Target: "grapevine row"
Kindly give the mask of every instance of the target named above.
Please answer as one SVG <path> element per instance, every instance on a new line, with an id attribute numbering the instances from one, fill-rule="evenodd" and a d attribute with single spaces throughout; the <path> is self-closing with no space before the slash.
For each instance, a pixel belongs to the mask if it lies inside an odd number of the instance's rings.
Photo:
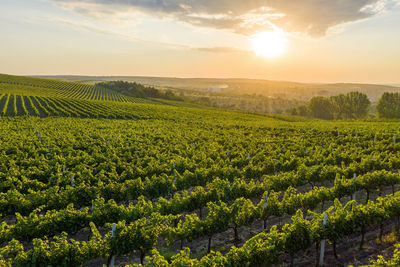
<path id="1" fill-rule="evenodd" d="M 127 97 L 113 91 L 91 85 L 69 82 L 51 80 L 34 78 L 15 76 L 0 74 L 0 90 L 9 93 L 13 91 L 20 93 L 29 95 L 33 93 L 43 96 L 59 97 L 64 98 L 72 98 L 92 100 L 103 101 L 131 102 L 135 102 L 135 98 Z"/>
<path id="2" fill-rule="evenodd" d="M 400 194 L 396 194 L 380 198 L 375 202 L 370 201 L 366 204 L 356 205 L 352 201 L 344 206 L 338 201 L 326 211 L 328 218 L 326 225 L 322 223 L 324 214 L 313 213 L 314 218 L 310 221 L 304 219 L 303 214 L 299 209 L 292 219 L 292 223 L 284 225 L 281 231 L 274 225 L 269 232 L 263 232 L 250 239 L 240 248 L 233 247 L 226 255 L 211 253 L 198 260 L 189 258 L 187 253 L 179 254 L 174 258 L 179 260 L 181 264 L 185 265 L 190 262 L 196 266 L 224 265 L 228 264 L 250 266 L 266 264 L 273 264 L 278 262 L 278 256 L 284 253 L 290 254 L 292 259 L 295 252 L 307 249 L 313 244 L 317 244 L 325 238 L 335 243 L 342 238 L 355 233 L 365 233 L 367 227 L 383 222 L 400 214 Z M 65 234 L 51 242 L 41 239 L 34 239 L 32 249 L 25 251 L 23 245 L 14 240 L 0 250 L 1 254 L 7 257 L 13 256 L 12 263 L 18 266 L 25 266 L 34 263 L 48 265 L 59 265 L 63 262 L 75 266 L 80 265 L 93 258 L 129 254 L 135 250 L 140 251 L 142 261 L 144 254 L 154 248 L 159 236 L 169 230 L 173 216 L 164 216 L 153 214 L 147 218 L 138 220 L 128 225 L 123 222 L 118 223 L 115 230 L 101 237 L 93 223 L 91 225 L 93 236 L 90 241 L 80 241 L 68 240 Z M 169 266 L 168 262 L 154 249 L 153 255 L 148 263 L 158 266 Z"/>
<path id="3" fill-rule="evenodd" d="M 12 116 L 27 115 L 44 117 L 53 116 L 64 116 L 106 118 L 135 118 L 134 113 L 127 111 L 117 103 L 112 104 L 111 102 L 96 102 L 84 100 L 51 97 L 29 96 L 15 95 L 7 94 L 4 96 L 4 101 L 0 101 L 1 116 Z"/>
<path id="4" fill-rule="evenodd" d="M 226 229 L 217 227 L 219 223 L 223 228 L 233 223 L 229 220 L 235 219 L 239 208 L 241 218 L 246 220 L 234 223 L 235 240 L 237 240 L 237 233 L 238 227 L 256 220 L 264 219 L 264 230 L 266 226 L 266 220 L 271 216 L 279 217 L 285 214 L 292 214 L 298 209 L 313 209 L 321 203 L 350 195 L 362 189 L 370 191 L 388 186 L 393 186 L 400 183 L 400 175 L 384 172 L 368 174 L 355 180 L 336 179 L 334 187 L 330 188 L 319 187 L 303 194 L 297 194 L 296 190 L 290 188 L 283 194 L 283 198 L 279 201 L 279 193 L 269 191 L 267 203 L 264 198 L 255 206 L 248 200 L 244 200 L 243 197 L 259 197 L 265 188 L 261 185 L 253 184 L 246 184 L 237 180 L 231 187 L 228 181 L 215 181 L 208 192 L 198 191 L 192 194 L 174 198 L 168 201 L 163 199 L 153 203 L 141 197 L 137 204 L 126 207 L 117 205 L 113 200 L 105 204 L 103 200 L 94 201 L 90 212 L 87 207 L 82 211 L 75 210 L 70 205 L 66 210 L 50 211 L 43 215 L 37 215 L 40 209 L 29 215 L 26 219 L 17 214 L 17 222 L 13 225 L 2 224 L 0 231 L 0 243 L 15 238 L 39 237 L 44 234 L 48 235 L 63 231 L 70 233 L 78 230 L 86 226 L 91 222 L 101 226 L 107 223 L 115 221 L 133 221 L 157 212 L 165 215 L 169 214 L 177 215 L 185 211 L 191 211 L 201 208 L 207 203 L 212 206 L 211 216 L 216 213 L 220 216 L 207 218 L 202 221 L 195 215 L 185 216 L 179 220 L 177 230 L 170 235 L 173 241 L 177 239 L 181 240 L 186 239 L 191 240 L 197 237 L 207 234 L 201 230 L 206 231 L 211 228 L 221 231 Z M 227 201 L 237 199 L 229 209 L 222 201 Z M 216 206 L 211 203 L 220 201 L 220 205 Z M 208 233 L 211 237 L 216 232 Z M 221 219 L 226 220 L 221 224 Z M 221 212 L 215 212 L 217 208 Z"/>

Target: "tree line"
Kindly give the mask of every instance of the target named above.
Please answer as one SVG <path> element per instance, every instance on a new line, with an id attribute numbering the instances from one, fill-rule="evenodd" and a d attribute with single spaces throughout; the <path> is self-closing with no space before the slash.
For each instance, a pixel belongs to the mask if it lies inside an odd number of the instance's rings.
<path id="1" fill-rule="evenodd" d="M 359 119 L 367 116 L 371 105 L 371 103 L 366 94 L 359 92 L 348 92 L 350 93 L 327 97 L 317 96 L 312 98 L 307 104 L 290 110 L 290 114 L 293 115 L 307 116 L 320 119 L 329 120 L 352 119 Z M 393 93 L 385 92 L 378 101 L 377 106 L 377 116 L 380 118 L 400 118 L 400 93 Z"/>
<path id="2" fill-rule="evenodd" d="M 140 98 L 157 98 L 166 99 L 170 100 L 183 101 L 182 97 L 177 95 L 170 90 L 162 91 L 152 87 L 145 86 L 141 84 L 135 82 L 115 81 L 105 82 L 97 83 L 96 86 L 112 90 L 130 96 Z"/>

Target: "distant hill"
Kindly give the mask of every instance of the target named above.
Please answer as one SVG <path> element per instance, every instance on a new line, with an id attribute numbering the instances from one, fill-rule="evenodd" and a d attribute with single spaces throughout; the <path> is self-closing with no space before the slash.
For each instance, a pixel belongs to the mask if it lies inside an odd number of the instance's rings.
<path id="1" fill-rule="evenodd" d="M 289 99 L 296 99 L 306 101 L 315 96 L 329 96 L 352 91 L 359 91 L 367 94 L 371 101 L 374 102 L 378 100 L 383 92 L 400 92 L 400 86 L 396 86 L 373 84 L 341 83 L 329 83 L 325 84 L 307 83 L 303 83 L 280 81 L 274 81 L 255 79 L 225 79 L 203 78 L 176 78 L 154 77 L 126 76 L 42 76 L 65 81 L 70 81 L 93 84 L 102 81 L 110 81 L 114 80 L 131 81 L 147 85 L 190 91 L 197 91 L 206 93 L 215 92 L 222 94 L 235 94 L 233 95 L 256 94 L 271 97 L 279 97 Z"/>

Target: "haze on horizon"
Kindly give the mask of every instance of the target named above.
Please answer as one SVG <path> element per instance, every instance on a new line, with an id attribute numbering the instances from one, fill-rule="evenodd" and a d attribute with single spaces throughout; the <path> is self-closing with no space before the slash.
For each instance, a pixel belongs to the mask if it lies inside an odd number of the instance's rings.
<path id="1" fill-rule="evenodd" d="M 135 76 L 245 78 L 307 82 L 348 82 L 400 84 L 400 0 L 326 0 L 322 1 L 308 0 L 256 0 L 251 2 L 239 0 L 77 0 L 0 0 L 0 73 L 23 75 L 80 75 Z"/>

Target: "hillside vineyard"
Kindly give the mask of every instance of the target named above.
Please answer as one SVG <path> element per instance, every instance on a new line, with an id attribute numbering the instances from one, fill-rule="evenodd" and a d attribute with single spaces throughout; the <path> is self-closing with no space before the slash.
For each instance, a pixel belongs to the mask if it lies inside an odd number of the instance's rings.
<path id="1" fill-rule="evenodd" d="M 0 108 L 1 116 L 22 116 L 26 115 L 43 117 L 54 116 L 75 117 L 120 118 L 131 119 L 135 117 L 133 112 L 128 112 L 133 107 L 125 104 L 134 102 L 137 103 L 149 103 L 150 101 L 143 99 L 129 97 L 107 89 L 90 85 L 33 78 L 6 75 L 0 74 Z"/>
<path id="2" fill-rule="evenodd" d="M 400 215 L 400 185 L 398 145 L 399 123 L 298 121 L 290 117 L 271 118 L 266 116 L 202 108 L 181 107 L 160 104 L 152 100 L 132 98 L 110 91 L 102 91 L 88 85 L 4 75 L 0 77 L 0 107 L 2 114 L 0 122 L 0 244 L 0 266 L 110 266 L 143 264 L 147 266 L 262 266 L 274 264 L 302 265 L 320 262 L 321 243 L 324 239 L 332 254 L 325 253 L 325 260 L 333 263 L 346 238 L 356 237 L 357 241 L 352 246 L 364 247 L 369 232 L 379 228 L 379 238 L 390 230 L 387 226 Z M 396 266 L 399 256 L 398 252 L 387 263 Z M 308 253 L 313 260 L 305 263 L 303 255 Z M 370 263 L 377 265 L 386 262 L 381 259 Z"/>

